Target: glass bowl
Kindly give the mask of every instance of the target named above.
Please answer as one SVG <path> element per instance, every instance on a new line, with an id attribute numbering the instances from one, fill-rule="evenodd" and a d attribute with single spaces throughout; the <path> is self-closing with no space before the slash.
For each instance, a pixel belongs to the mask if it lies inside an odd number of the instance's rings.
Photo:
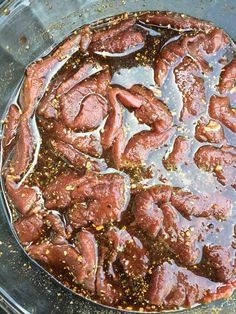
<path id="1" fill-rule="evenodd" d="M 169 10 L 188 14 L 214 22 L 218 26 L 224 28 L 229 35 L 234 39 L 236 38 L 235 18 L 236 14 L 236 0 L 191 0 L 112 0 L 108 1 L 78 0 L 63 1 L 59 0 L 44 0 L 0 1 L 0 40 L 0 118 L 3 114 L 14 90 L 23 76 L 25 67 L 50 47 L 61 41 L 71 32 L 82 25 L 100 19 L 125 12 L 156 10 Z M 122 311 L 99 305 L 74 294 L 60 284 L 27 256 L 17 241 L 10 226 L 6 211 L 3 196 L 1 191 L 0 196 L 0 306 L 9 313 L 34 313 L 38 314 L 51 313 L 63 313 L 67 314 L 76 313 L 85 314 L 89 313 L 110 314 L 118 314 Z M 226 301 L 219 301 L 209 305 L 201 305 L 189 310 L 179 311 L 177 313 L 194 314 L 223 313 L 236 313 L 236 293 L 232 298 Z"/>

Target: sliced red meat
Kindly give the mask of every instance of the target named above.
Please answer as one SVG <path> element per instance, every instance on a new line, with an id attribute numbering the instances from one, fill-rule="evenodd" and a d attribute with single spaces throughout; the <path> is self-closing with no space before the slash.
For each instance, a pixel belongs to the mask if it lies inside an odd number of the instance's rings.
<path id="1" fill-rule="evenodd" d="M 171 195 L 172 191 L 172 187 L 166 186 L 156 186 L 138 193 L 135 199 L 134 212 L 136 222 L 148 235 L 152 237 L 156 237 L 162 227 L 164 216 L 159 206 L 163 203 L 169 202 Z"/>
<path id="2" fill-rule="evenodd" d="M 145 38 L 143 34 L 139 31 L 134 29 L 134 25 L 136 21 L 134 18 L 130 18 L 119 22 L 113 26 L 108 30 L 104 30 L 99 32 L 95 32 L 92 38 L 92 42 L 89 49 L 94 52 L 104 51 L 112 53 L 117 53 L 122 52 L 130 48 L 144 43 Z"/>
<path id="3" fill-rule="evenodd" d="M 141 32 L 130 29 L 126 30 L 128 31 L 121 32 L 117 35 L 112 38 L 106 40 L 101 43 L 102 42 L 96 42 L 91 45 L 91 49 L 95 52 L 105 51 L 111 53 L 120 53 L 125 51 L 128 49 L 144 43 L 144 37 L 142 33 Z"/>
<path id="4" fill-rule="evenodd" d="M 81 104 L 81 109 L 79 115 L 77 119 L 77 124 L 81 127 L 78 127 L 82 130 L 92 130 L 98 128 L 105 117 L 107 116 L 108 112 L 108 108 L 107 103 L 105 99 L 97 95 L 93 94 L 91 94 L 84 98 L 82 103 Z"/>
<path id="5" fill-rule="evenodd" d="M 65 223 L 64 223 L 59 215 L 54 213 L 49 213 L 45 218 L 45 220 L 44 220 L 47 227 L 47 229 L 52 229 L 53 233 L 52 238 L 52 243 L 55 244 L 62 244 L 67 243 L 66 239 L 68 238 L 68 233 L 67 235 L 66 228 Z"/>
<path id="6" fill-rule="evenodd" d="M 177 136 L 179 137 L 176 137 L 173 147 L 173 149 L 170 153 L 167 158 L 163 159 L 163 163 L 166 169 L 169 170 L 176 170 L 178 166 L 183 164 L 187 164 L 189 160 L 188 157 L 188 156 L 190 149 L 189 141 L 185 138 L 181 136 Z"/>
<path id="7" fill-rule="evenodd" d="M 229 248 L 218 245 L 213 245 L 209 246 L 205 246 L 204 249 L 204 257 L 206 260 L 207 264 L 211 269 L 212 274 L 211 276 L 217 280 L 222 282 L 226 282 L 233 278 L 231 277 L 236 274 L 236 270 L 234 266 L 235 262 L 235 258 L 232 255 Z M 235 276 L 234 279 L 235 281 Z"/>
<path id="8" fill-rule="evenodd" d="M 102 144 L 104 149 L 109 149 L 113 144 L 113 159 L 117 166 L 132 166 L 132 163 L 143 163 L 147 157 L 150 151 L 158 148 L 165 144 L 174 130 L 170 128 L 172 124 L 172 115 L 166 106 L 160 101 L 155 98 L 153 92 L 144 87 L 137 85 L 135 85 L 128 91 L 117 87 L 110 90 L 108 94 L 109 100 L 112 110 L 105 125 L 104 131 L 101 135 Z M 149 125 L 153 128 L 153 131 L 143 131 L 134 135 L 129 141 L 125 148 L 125 138 L 123 129 L 123 116 L 121 104 L 127 108 L 135 110 L 135 115 L 139 122 Z"/>
<path id="9" fill-rule="evenodd" d="M 199 148 L 195 154 L 195 155 L 194 159 L 198 167 L 207 171 L 212 170 L 216 167 L 219 166 L 231 166 L 229 165 L 235 166 L 236 164 L 236 148 L 233 146 L 226 146 L 216 147 L 209 145 L 204 145 Z"/>
<path id="10" fill-rule="evenodd" d="M 75 130 L 79 130 L 86 131 L 97 128 L 108 113 L 108 109 L 106 101 L 103 97 L 106 95 L 110 80 L 110 76 L 109 71 L 103 71 L 103 72 L 76 85 L 70 90 L 66 93 L 61 96 L 59 101 L 61 110 L 61 114 L 60 118 L 67 127 Z"/>
<path id="11" fill-rule="evenodd" d="M 162 204 L 161 207 L 164 216 L 163 221 L 163 226 L 160 231 L 160 237 L 165 243 L 168 247 L 181 261 L 187 265 L 193 265 L 199 263 L 201 259 L 202 252 L 203 242 L 202 242 L 206 235 L 206 228 L 204 225 L 204 220 L 199 218 L 193 221 L 188 221 L 190 220 L 184 218 L 174 207 L 169 204 Z"/>
<path id="12" fill-rule="evenodd" d="M 159 26 L 168 27 L 166 26 L 176 29 L 187 30 L 192 29 L 208 31 L 214 28 L 214 25 L 209 22 L 202 20 L 194 18 L 194 17 L 183 14 L 180 14 L 166 11 L 166 12 L 145 13 L 141 15 L 138 19 L 143 22 L 147 24 L 153 24 Z"/>
<path id="13" fill-rule="evenodd" d="M 91 222 L 92 222 L 96 225 L 101 225 L 105 223 L 119 220 L 122 212 L 126 209 L 126 193 L 128 193 L 124 176 L 117 173 L 110 173 L 102 175 L 96 175 L 92 173 L 82 176 L 81 176 L 71 171 L 61 175 L 53 182 L 45 188 L 44 195 L 46 208 L 51 209 L 62 209 L 71 208 L 68 214 L 69 222 L 76 227 L 84 226 Z"/>
<path id="14" fill-rule="evenodd" d="M 27 112 L 28 116 L 30 116 L 36 101 L 41 94 L 47 78 L 47 74 L 51 71 L 56 64 L 66 57 L 71 55 L 80 48 L 79 47 L 81 39 L 81 35 L 79 32 L 77 35 L 73 35 L 70 37 L 50 55 L 43 59 L 29 66 L 27 70 L 27 75 L 23 85 L 21 96 L 21 102 L 23 106 L 23 112 Z"/>
<path id="15" fill-rule="evenodd" d="M 186 192 L 174 187 L 164 186 L 154 186 L 139 193 L 135 197 L 133 210 L 136 224 L 151 237 L 154 238 L 158 235 L 175 254 L 186 264 L 194 264 L 201 258 L 202 248 L 202 239 L 204 239 L 206 234 L 206 227 L 207 221 L 202 218 L 194 219 L 190 219 L 191 216 L 200 217 L 214 217 L 218 219 L 227 219 L 231 213 L 232 207 L 231 201 L 219 194 L 211 195 L 194 195 L 190 192 Z"/>
<path id="16" fill-rule="evenodd" d="M 66 72 L 65 74 L 60 74 L 51 81 L 45 92 L 43 96 L 40 100 L 37 109 L 37 115 L 41 117 L 46 120 L 47 126 L 49 124 L 47 120 L 50 119 L 57 119 L 59 114 L 59 100 L 57 96 L 56 97 L 57 88 L 60 87 L 61 82 L 65 82 L 64 81 L 70 74 L 70 72 Z"/>
<path id="17" fill-rule="evenodd" d="M 93 71 L 91 70 L 96 70 L 96 72 L 99 72 L 99 70 L 102 70 L 102 67 L 95 63 L 91 63 L 86 63 L 80 67 L 78 71 L 73 75 L 63 82 L 62 82 L 56 91 L 56 95 L 59 96 L 64 94 L 68 92 L 76 85 L 84 80 L 89 77 L 89 74 Z"/>
<path id="18" fill-rule="evenodd" d="M 223 68 L 220 76 L 219 85 L 219 90 L 221 94 L 235 93 L 236 91 L 236 90 L 232 90 L 235 88 L 236 84 L 236 59 L 233 59 L 232 61 Z"/>
<path id="19" fill-rule="evenodd" d="M 225 138 L 224 132 L 223 128 L 220 123 L 214 120 L 209 120 L 209 123 L 205 122 L 203 118 L 201 118 L 197 123 L 195 130 L 195 138 L 200 142 L 208 142 L 217 144 L 222 142 Z"/>
<path id="20" fill-rule="evenodd" d="M 68 215 L 69 221 L 73 226 L 78 227 L 86 225 L 91 222 L 96 225 L 102 225 L 110 222 L 119 221 L 122 213 L 126 208 L 126 197 L 127 189 L 124 177 L 117 173 L 110 173 L 102 175 L 91 175 L 85 176 L 84 181 L 79 184 L 71 193 L 71 195 L 74 200 L 75 206 L 70 210 Z"/>
<path id="21" fill-rule="evenodd" d="M 98 171 L 105 170 L 107 167 L 106 163 L 103 160 L 95 159 L 81 152 L 77 149 L 70 145 L 61 141 L 52 140 L 51 143 L 52 148 L 55 153 L 64 159 L 66 159 L 70 164 L 79 169 L 91 171 Z"/>
<path id="22" fill-rule="evenodd" d="M 96 276 L 98 264 L 98 250 L 96 241 L 94 235 L 88 231 L 84 230 L 78 233 L 78 241 L 77 246 L 79 249 L 83 257 L 84 261 L 84 267 L 86 274 L 83 283 L 84 288 L 89 290 L 90 291 L 95 292 L 95 286 Z"/>
<path id="23" fill-rule="evenodd" d="M 196 62 L 189 57 L 185 57 L 181 63 L 176 67 L 174 71 L 176 83 L 181 93 L 182 93 L 183 107 L 180 114 L 180 121 L 185 121 L 189 119 L 193 116 L 198 115 L 204 111 L 206 107 L 205 92 L 204 81 L 199 75 L 199 68 Z"/>
<path id="24" fill-rule="evenodd" d="M 196 303 L 202 303 L 214 301 L 215 299 L 226 298 L 230 297 L 232 294 L 234 289 L 234 285 L 230 283 L 224 284 L 213 282 L 208 279 L 196 275 L 185 268 L 177 266 L 172 260 L 171 263 L 166 262 L 163 264 L 157 267 L 153 274 L 147 296 L 151 304 L 153 304 L 171 309 L 182 306 L 189 307 Z"/>
<path id="25" fill-rule="evenodd" d="M 12 148 L 13 144 L 14 139 L 15 140 L 19 123 L 20 115 L 21 113 L 19 107 L 13 104 L 9 107 L 9 108 L 4 124 L 4 131 L 2 141 L 3 156 L 3 160 L 6 160 L 9 153 Z"/>
<path id="26" fill-rule="evenodd" d="M 53 53 L 44 59 L 32 64 L 28 67 L 26 77 L 24 81 L 20 97 L 20 101 L 22 106 L 22 114 L 20 118 L 16 145 L 10 165 L 9 171 L 12 181 L 19 181 L 22 175 L 26 172 L 28 167 L 32 160 L 34 147 L 30 121 L 30 119 L 34 111 L 36 102 L 40 96 L 46 83 L 47 77 L 48 74 L 57 63 L 68 55 L 74 53 L 73 49 L 80 45 L 81 34 L 77 36 L 72 36 Z"/>
<path id="27" fill-rule="evenodd" d="M 169 138 L 173 135 L 174 131 L 174 127 L 161 133 L 160 133 L 148 131 L 141 131 L 141 132 L 134 135 L 129 141 L 125 148 L 124 153 L 122 158 L 123 160 L 123 165 L 126 166 L 134 166 L 134 164 L 141 163 L 145 162 L 150 152 L 161 147 L 168 142 Z"/>
<path id="28" fill-rule="evenodd" d="M 197 166 L 201 169 L 208 171 L 214 171 L 220 183 L 224 185 L 230 185 L 235 186 L 236 182 L 235 183 L 236 165 L 236 148 L 233 146 L 227 146 L 215 147 L 210 145 L 201 146 L 197 151 L 194 156 L 194 160 Z"/>
<path id="29" fill-rule="evenodd" d="M 78 284 L 82 284 L 86 275 L 85 266 L 83 258 L 79 251 L 73 247 L 67 244 L 57 245 L 52 244 L 47 242 L 37 245 L 33 245 L 28 248 L 28 252 L 30 256 L 41 264 L 48 269 L 51 269 L 55 271 L 62 271 L 69 274 L 73 277 L 73 281 Z"/>
<path id="30" fill-rule="evenodd" d="M 224 49 L 229 43 L 230 42 L 228 37 L 224 31 L 225 30 L 218 28 L 216 28 L 207 34 L 207 39 L 209 39 L 204 42 L 204 52 L 205 50 L 208 55 L 214 54 L 220 50 L 220 49 Z"/>
<path id="31" fill-rule="evenodd" d="M 123 116 L 121 104 L 118 102 L 117 98 L 117 94 L 121 93 L 119 88 L 113 88 L 109 91 L 108 95 L 108 99 L 111 107 L 111 111 L 108 117 L 103 131 L 101 134 L 101 143 L 104 150 L 109 149 L 112 145 L 114 141 L 117 137 L 120 130 L 123 126 Z"/>
<path id="32" fill-rule="evenodd" d="M 17 234 L 20 240 L 23 245 L 28 245 L 36 242 L 40 239 L 43 234 L 43 220 L 42 215 L 38 214 L 34 214 L 29 216 L 18 218 L 15 223 L 14 221 L 14 226 Z"/>
<path id="33" fill-rule="evenodd" d="M 210 98 L 209 109 L 208 109 L 210 117 L 214 118 L 222 123 L 233 132 L 236 132 L 236 110 L 230 106 L 230 99 L 227 97 L 220 97 L 215 95 Z"/>
<path id="34" fill-rule="evenodd" d="M 118 21 L 120 20 L 114 21 L 114 27 L 109 27 L 111 28 L 100 31 L 94 32 L 92 39 L 92 43 L 109 39 L 117 35 L 121 32 L 125 31 L 131 27 L 136 23 L 136 19 L 132 17 L 129 18 L 124 20 Z"/>
<path id="35" fill-rule="evenodd" d="M 24 185 L 21 185 L 19 188 L 16 183 L 12 180 L 10 175 L 8 175 L 6 179 L 6 189 L 8 194 L 16 209 L 23 215 L 27 214 L 28 213 L 33 209 L 37 210 L 41 208 L 40 192 L 37 187 L 32 187 Z"/>
<path id="36" fill-rule="evenodd" d="M 156 84 L 160 87 L 163 85 L 166 79 L 170 69 L 173 66 L 177 63 L 178 59 L 184 57 L 185 53 L 185 51 L 184 47 L 182 47 L 181 43 L 175 42 L 171 42 L 162 49 L 160 53 L 160 57 L 156 59 L 155 63 L 154 72 L 154 76 Z"/>
<path id="37" fill-rule="evenodd" d="M 236 188 L 236 168 L 235 166 L 231 167 L 227 166 L 219 166 L 214 169 L 214 171 L 216 175 L 218 180 L 221 184 L 225 186 L 226 185 L 231 185 L 235 190 Z"/>
<path id="38" fill-rule="evenodd" d="M 45 207 L 48 209 L 58 209 L 58 210 L 66 208 L 71 206 L 72 201 L 71 198 L 71 191 L 81 182 L 82 178 L 81 176 L 76 173 L 72 171 L 68 171 L 63 174 L 62 174 L 58 177 L 50 184 L 46 187 L 43 193 L 44 198 L 45 202 Z"/>
<path id="39" fill-rule="evenodd" d="M 96 290 L 97 294 L 102 301 L 106 304 L 110 305 L 117 304 L 120 299 L 124 298 L 124 292 L 119 285 L 118 285 L 107 276 L 101 264 L 98 268 L 96 279 Z"/>
<path id="40" fill-rule="evenodd" d="M 130 90 L 136 97 L 142 101 L 142 105 L 135 110 L 135 115 L 140 122 L 152 126 L 157 132 L 161 132 L 170 128 L 172 124 L 172 115 L 168 108 L 162 101 L 157 99 L 152 91 L 142 86 L 138 85 L 134 85 Z M 123 99 L 123 104 L 126 105 L 126 98 Z"/>
<path id="41" fill-rule="evenodd" d="M 47 133 L 47 136 L 71 145 L 76 149 L 85 154 L 87 154 L 93 157 L 100 157 L 102 153 L 102 148 L 99 137 L 92 134 L 81 134 L 65 127 L 61 122 L 55 121 L 48 123 L 47 121 L 43 120 L 39 120 L 39 125 L 43 127 Z"/>
<path id="42" fill-rule="evenodd" d="M 136 237 L 131 235 L 125 230 L 119 230 L 118 228 L 114 228 L 109 230 L 106 236 L 109 242 L 109 263 L 110 275 L 114 275 L 113 264 L 114 263 L 119 260 L 122 265 L 123 269 L 127 276 L 128 276 L 132 279 L 145 276 L 147 272 L 149 264 L 148 252 L 143 246 L 140 240 Z"/>
<path id="43" fill-rule="evenodd" d="M 190 192 L 187 192 L 179 190 L 172 194 L 171 199 L 171 204 L 183 215 L 188 217 L 192 215 L 196 217 L 214 217 L 217 219 L 227 219 L 231 215 L 232 209 L 232 204 L 230 200 L 222 195 L 217 193 L 213 193 L 209 195 L 199 194 L 201 195 L 195 195 Z"/>

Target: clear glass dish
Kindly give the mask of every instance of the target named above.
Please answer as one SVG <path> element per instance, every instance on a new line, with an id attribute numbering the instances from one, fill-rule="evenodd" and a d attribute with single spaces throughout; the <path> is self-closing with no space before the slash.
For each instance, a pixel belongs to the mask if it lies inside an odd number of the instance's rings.
<path id="1" fill-rule="evenodd" d="M 58 0 L 19 0 L 17 1 L 4 1 L 0 6 L 0 117 L 3 115 L 11 95 L 24 74 L 24 70 L 27 65 L 42 54 L 45 50 L 59 42 L 72 31 L 84 24 L 110 16 L 125 12 L 156 10 L 170 10 L 188 14 L 214 22 L 218 26 L 223 27 L 232 38 L 236 39 L 235 19 L 236 15 L 236 0 L 230 0 L 167 0 L 112 0 L 108 1 L 78 0 L 70 0 L 66 1 Z M 122 312 L 107 307 L 101 306 L 72 293 L 61 285 L 35 263 L 29 259 L 18 243 L 9 225 L 2 192 L 0 198 L 0 306 L 10 313 L 63 313 L 67 314 L 74 313 L 86 314 L 91 313 L 117 314 Z M 236 313 L 236 294 L 228 301 L 219 301 L 209 305 L 199 306 L 190 310 L 181 311 L 177 313 L 196 314 L 219 313 Z"/>

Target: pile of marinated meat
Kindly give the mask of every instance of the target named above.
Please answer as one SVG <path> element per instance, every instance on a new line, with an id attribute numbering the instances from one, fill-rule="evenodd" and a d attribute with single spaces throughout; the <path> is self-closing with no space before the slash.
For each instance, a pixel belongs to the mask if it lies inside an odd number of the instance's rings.
<path id="1" fill-rule="evenodd" d="M 236 285 L 236 262 L 235 258 L 236 240 L 235 210 L 236 204 L 236 63 L 234 43 L 222 30 L 207 22 L 183 15 L 167 12 L 157 12 L 121 16 L 110 19 L 105 23 L 82 27 L 48 55 L 28 66 L 22 86 L 9 108 L 4 124 L 3 153 L 3 171 L 4 185 L 12 213 L 14 227 L 20 241 L 29 255 L 66 286 L 80 294 L 102 303 L 129 310 L 149 311 L 187 307 L 231 296 Z"/>

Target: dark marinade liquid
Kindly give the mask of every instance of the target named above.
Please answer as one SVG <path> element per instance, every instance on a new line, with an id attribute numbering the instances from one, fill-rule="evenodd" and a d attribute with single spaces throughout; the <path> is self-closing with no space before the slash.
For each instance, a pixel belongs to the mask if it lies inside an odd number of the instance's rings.
<path id="1" fill-rule="evenodd" d="M 177 309 L 183 306 L 194 306 L 194 303 L 205 302 L 204 297 L 192 297 L 195 302 L 191 301 L 189 286 L 195 287 L 196 279 L 181 271 L 186 268 L 194 274 L 209 279 L 208 285 L 220 295 L 214 284 L 233 284 L 235 280 L 235 270 L 228 270 L 229 274 L 221 279 L 219 273 L 225 271 L 222 266 L 215 266 L 215 255 L 226 254 L 232 256 L 230 263 L 225 255 L 221 257 L 234 268 L 235 249 L 234 245 L 235 206 L 236 202 L 234 182 L 229 184 L 220 182 L 214 169 L 222 170 L 228 164 L 233 167 L 227 171 L 235 171 L 236 153 L 232 153 L 232 160 L 207 171 L 196 164 L 195 153 L 202 145 L 212 145 L 219 148 L 223 145 L 235 147 L 236 143 L 234 131 L 225 125 L 228 123 L 220 122 L 224 132 L 224 140 L 213 144 L 206 140 L 201 142 L 196 139 L 195 129 L 201 116 L 209 123 L 208 105 L 199 113 L 184 121 L 179 121 L 183 103 L 181 91 L 176 83 L 176 78 L 173 70 L 179 65 L 183 57 L 173 64 L 164 83 L 160 86 L 155 82 L 154 73 L 157 57 L 161 55 L 163 48 L 185 36 L 197 34 L 200 30 L 178 30 L 173 27 L 153 26 L 136 20 L 134 30 L 145 36 L 145 42 L 126 49 L 122 52 L 109 53 L 90 49 L 84 53 L 80 51 L 73 54 L 61 69 L 50 75 L 50 81 L 39 104 L 49 94 L 80 69 L 83 64 L 95 63 L 111 72 L 110 88 L 120 88 L 127 91 L 135 84 L 141 85 L 152 91 L 155 98 L 164 103 L 171 111 L 173 131 L 165 142 L 157 148 L 151 149 L 143 162 L 129 161 L 118 166 L 114 159 L 112 148 L 102 150 L 97 159 L 103 159 L 109 168 L 101 171 L 102 175 L 114 170 L 119 174 L 125 174 L 125 197 L 128 204 L 120 214 L 120 218 L 100 224 L 93 221 L 78 227 L 72 224 L 68 215 L 68 207 L 57 209 L 53 207 L 45 209 L 43 202 L 41 208 L 60 218 L 63 225 L 70 235 L 65 241 L 55 240 L 56 229 L 51 229 L 52 224 L 44 223 L 39 238 L 28 243 L 22 241 L 31 256 L 30 247 L 49 242 L 55 245 L 68 244 L 82 254 L 82 248 L 78 249 L 78 232 L 85 230 L 94 236 L 97 247 L 99 265 L 104 254 L 102 268 L 106 278 L 113 288 L 121 291 L 122 297 L 115 297 L 110 301 L 95 289 L 87 289 L 74 278 L 73 267 L 62 267 L 63 263 L 46 262 L 32 256 L 63 284 L 75 292 L 98 302 L 129 310 L 150 311 Z M 171 192 L 173 197 L 163 204 L 158 204 L 164 213 L 164 218 L 168 220 L 165 215 L 168 211 L 165 206 L 173 207 L 172 200 L 182 190 L 198 195 L 212 195 L 218 193 L 231 202 L 231 213 L 225 219 L 214 214 L 207 216 L 184 212 L 178 209 L 178 218 L 172 225 L 162 221 L 163 230 L 151 235 L 145 228 L 145 221 L 137 224 L 136 210 L 139 194 L 158 184 L 179 188 Z M 49 185 L 53 185 L 58 177 L 69 172 L 75 173 L 79 176 L 87 175 L 92 172 L 90 162 L 84 167 L 72 163 L 63 155 L 54 151 L 51 141 L 56 139 L 52 125 L 54 118 L 45 119 L 36 109 L 31 119 L 31 130 L 39 131 L 38 153 L 34 148 L 36 164 L 23 181 L 25 186 L 38 187 L 44 194 Z M 211 68 L 210 73 L 197 73 L 197 76 L 204 80 L 205 96 L 205 103 L 208 104 L 212 95 L 216 93 L 216 88 L 222 68 L 236 57 L 232 42 L 213 54 L 207 54 L 207 61 Z M 125 132 L 124 147 L 128 144 L 131 138 L 137 133 L 152 130 L 152 124 L 139 121 L 135 115 L 135 107 L 123 105 L 123 99 L 118 100 L 122 104 L 123 126 Z M 158 272 L 157 268 L 169 264 L 173 265 L 174 280 L 171 276 L 168 280 L 175 282 L 169 292 L 164 296 L 159 304 L 150 286 L 155 284 L 154 273 Z M 202 234 L 195 239 L 197 245 L 193 249 L 201 251 L 198 259 L 191 263 L 188 257 L 184 260 L 181 250 L 185 250 L 185 246 L 172 245 L 176 239 L 181 237 L 175 229 L 182 229 L 183 237 L 191 237 L 187 233 L 199 229 Z M 115 249 L 117 256 L 112 259 L 109 255 L 114 249 L 114 240 L 109 232 L 115 228 L 127 232 L 137 242 L 132 257 L 125 260 L 122 251 L 128 254 L 120 243 Z M 176 137 L 187 140 L 189 147 L 187 158 L 171 168 L 163 162 L 173 150 Z M 107 114 L 99 126 L 93 130 L 79 130 L 68 128 L 69 130 L 83 135 L 89 134 L 99 139 L 103 134 L 107 119 Z M 23 217 L 31 216 L 34 211 L 23 214 L 18 211 L 13 199 L 10 205 L 13 219 L 12 224 Z M 213 258 L 208 258 L 203 248 L 212 246 L 227 248 L 227 253 L 212 253 Z M 3 171 L 7 172 L 11 164 L 12 152 L 4 162 Z M 141 257 L 136 257 L 142 249 L 148 260 L 144 262 Z M 123 239 L 124 246 L 129 247 L 132 255 L 133 245 Z M 133 275 L 132 270 L 140 267 L 141 276 Z M 183 83 L 191 89 L 191 83 L 196 79 L 192 77 L 189 83 Z M 58 100 L 55 96 L 55 108 L 59 110 Z M 16 228 L 20 241 L 22 229 Z M 232 96 L 231 107 L 235 105 L 235 98 Z M 109 295 L 110 291 L 106 286 L 104 294 Z M 22 99 L 18 98 L 16 103 L 20 106 Z M 112 17 L 105 25 L 111 26 Z M 186 300 L 173 302 L 172 298 Z M 196 57 L 187 52 L 185 56 Z M 120 40 L 119 36 L 112 40 Z M 212 124 L 216 129 L 220 126 Z M 100 72 L 90 77 L 98 76 Z M 95 31 L 101 31 L 99 27 Z M 181 155 L 185 153 L 183 148 Z M 95 286 L 98 280 L 96 276 Z M 130 262 L 131 268 L 127 267 Z M 182 279 L 185 275 L 187 279 Z"/>

